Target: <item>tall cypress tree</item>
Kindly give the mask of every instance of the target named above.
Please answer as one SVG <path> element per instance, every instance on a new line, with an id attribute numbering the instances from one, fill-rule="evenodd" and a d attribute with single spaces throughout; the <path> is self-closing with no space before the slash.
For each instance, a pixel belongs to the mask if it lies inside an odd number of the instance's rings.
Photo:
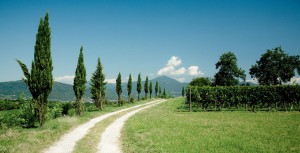
<path id="1" fill-rule="evenodd" d="M 52 90 L 54 82 L 52 72 L 53 70 L 51 52 L 51 32 L 49 24 L 49 16 L 47 12 L 43 20 L 41 17 L 39 25 L 38 32 L 36 35 L 36 41 L 34 49 L 34 60 L 32 61 L 31 74 L 26 65 L 21 62 L 22 61 L 17 60 L 24 74 L 25 78 L 23 79 L 26 84 L 29 88 L 32 95 L 34 107 L 35 117 L 39 122 L 40 126 L 44 126 L 43 125 L 45 121 L 45 116 L 47 112 L 48 104 L 48 99 L 49 95 Z"/>
<path id="2" fill-rule="evenodd" d="M 150 100 L 152 96 L 152 82 L 150 81 L 149 90 L 150 96 Z"/>
<path id="3" fill-rule="evenodd" d="M 83 111 L 83 97 L 86 87 L 85 88 L 86 78 L 86 70 L 84 65 L 83 52 L 83 47 L 81 46 L 76 70 L 75 75 L 73 86 L 73 88 L 76 98 L 75 108 L 76 108 L 77 115 L 81 115 Z"/>
<path id="4" fill-rule="evenodd" d="M 141 78 L 141 74 L 139 72 L 138 77 L 137 86 L 138 98 L 138 102 L 140 99 L 140 94 L 142 90 Z"/>
<path id="5" fill-rule="evenodd" d="M 132 78 L 130 73 L 127 86 L 128 94 L 128 102 L 130 102 L 131 95 L 132 87 Z"/>
<path id="6" fill-rule="evenodd" d="M 185 95 L 185 90 L 183 85 L 182 90 L 182 97 L 186 96 Z"/>
<path id="7" fill-rule="evenodd" d="M 107 82 L 105 82 L 105 74 L 103 72 L 103 67 L 100 61 L 100 58 L 98 58 L 97 67 L 95 71 L 92 75 L 91 82 L 91 89 L 92 99 L 93 99 L 96 106 L 97 107 L 101 110 L 103 109 L 103 105 L 105 100 L 106 94 L 105 89 L 106 91 L 106 86 Z"/>
<path id="8" fill-rule="evenodd" d="M 116 91 L 118 95 L 118 104 L 121 105 L 122 105 L 121 100 L 122 87 L 121 74 L 119 73 L 117 78 L 116 81 Z"/>
<path id="9" fill-rule="evenodd" d="M 158 93 L 159 91 L 159 96 L 161 96 L 161 91 L 162 93 L 161 88 L 159 85 L 159 89 Z"/>
<path id="10" fill-rule="evenodd" d="M 158 81 L 156 81 L 155 88 L 155 95 L 157 98 L 157 94 L 159 89 Z"/>
<path id="11" fill-rule="evenodd" d="M 147 75 L 146 80 L 144 84 L 145 100 L 146 99 L 148 98 L 147 95 L 149 91 L 147 90 L 149 90 L 148 83 L 148 77 Z"/>
<path id="12" fill-rule="evenodd" d="M 166 94 L 165 87 L 163 93 L 163 98 L 166 98 Z"/>

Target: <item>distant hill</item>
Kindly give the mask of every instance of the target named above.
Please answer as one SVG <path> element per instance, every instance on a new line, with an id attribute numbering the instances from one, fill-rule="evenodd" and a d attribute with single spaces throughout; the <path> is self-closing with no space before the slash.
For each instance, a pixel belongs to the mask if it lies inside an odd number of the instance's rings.
<path id="1" fill-rule="evenodd" d="M 31 95 L 28 88 L 25 83 L 21 80 L 17 81 L 3 82 L 0 82 L 0 99 L 17 99 L 21 93 L 24 93 L 27 98 L 31 97 Z M 73 86 L 71 85 L 58 82 L 55 82 L 53 89 L 49 97 L 49 100 L 54 101 L 71 101 L 75 100 L 75 96 L 73 90 Z M 187 85 L 187 83 L 181 83 L 174 79 L 165 76 L 161 76 L 149 81 L 152 81 L 153 87 L 153 95 L 155 95 L 154 90 L 155 86 L 155 82 L 158 81 L 162 89 L 166 88 L 166 92 L 172 95 L 173 96 L 180 96 L 182 87 Z M 107 94 L 107 98 L 111 100 L 115 100 L 117 99 L 117 95 L 115 91 L 115 84 L 107 84 L 106 90 Z M 122 96 L 127 99 L 127 83 L 122 83 Z M 90 93 L 90 87 L 91 86 L 87 85 L 87 89 L 85 94 L 84 97 L 85 99 L 90 101 L 91 94 Z M 136 96 L 137 98 L 136 84 L 138 83 L 134 82 L 133 81 L 132 88 L 132 95 Z M 141 96 L 144 96 L 144 88 L 141 93 Z M 141 83 L 144 85 L 144 82 Z"/>

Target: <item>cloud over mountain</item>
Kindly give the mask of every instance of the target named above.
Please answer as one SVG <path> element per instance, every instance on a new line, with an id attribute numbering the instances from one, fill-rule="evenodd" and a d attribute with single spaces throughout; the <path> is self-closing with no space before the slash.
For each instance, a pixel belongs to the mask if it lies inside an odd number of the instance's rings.
<path id="1" fill-rule="evenodd" d="M 182 64 L 182 60 L 178 57 L 174 56 L 172 56 L 168 61 L 166 65 L 162 68 L 158 70 L 157 74 L 159 75 L 176 76 L 182 75 L 191 76 L 195 76 L 195 77 L 199 76 L 203 76 L 205 74 L 201 71 L 200 71 L 198 66 L 190 66 L 186 69 L 185 67 L 176 68 Z M 182 82 L 186 79 L 183 77 L 176 79 L 179 80 Z"/>

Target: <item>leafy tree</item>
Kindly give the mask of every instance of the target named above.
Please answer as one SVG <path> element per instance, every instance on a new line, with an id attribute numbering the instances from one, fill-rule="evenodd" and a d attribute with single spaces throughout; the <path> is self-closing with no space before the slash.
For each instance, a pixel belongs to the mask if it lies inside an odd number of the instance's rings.
<path id="1" fill-rule="evenodd" d="M 54 82 L 52 72 L 53 70 L 51 52 L 51 32 L 49 24 L 49 16 L 47 12 L 43 20 L 41 17 L 39 25 L 38 30 L 36 37 L 36 41 L 34 49 L 34 59 L 31 66 L 31 74 L 25 64 L 18 60 L 17 61 L 21 68 L 24 74 L 25 78 L 23 78 L 24 82 L 28 86 L 33 98 L 34 110 L 35 117 L 39 122 L 41 128 L 46 120 L 46 116 L 48 105 L 48 99 L 49 95 L 52 90 Z"/>
<path id="2" fill-rule="evenodd" d="M 159 89 L 158 81 L 156 81 L 155 88 L 155 95 L 157 98 L 157 94 Z"/>
<path id="3" fill-rule="evenodd" d="M 215 82 L 214 83 L 215 85 L 224 86 L 233 86 L 238 84 L 239 82 L 238 78 L 240 78 L 244 80 L 245 82 L 246 74 L 245 76 L 245 71 L 240 68 L 238 68 L 237 63 L 237 59 L 233 52 L 227 52 L 222 55 L 219 60 L 216 64 L 216 69 L 219 69 L 219 71 L 215 74 L 214 79 Z"/>
<path id="4" fill-rule="evenodd" d="M 138 102 L 140 99 L 140 94 L 142 90 L 141 78 L 141 74 L 139 72 L 138 77 L 137 86 L 138 98 Z"/>
<path id="5" fill-rule="evenodd" d="M 86 88 L 85 83 L 87 82 L 86 79 L 86 70 L 84 64 L 83 51 L 83 47 L 81 46 L 76 70 L 75 75 L 73 86 L 74 94 L 75 92 L 76 100 L 75 107 L 77 115 L 81 115 L 83 111 L 83 96 Z"/>
<path id="6" fill-rule="evenodd" d="M 127 86 L 128 94 L 128 102 L 130 102 L 131 95 L 132 87 L 132 78 L 130 73 Z"/>
<path id="7" fill-rule="evenodd" d="M 148 83 L 148 77 L 147 75 L 146 80 L 144 84 L 145 98 L 146 100 L 148 98 L 147 95 L 149 91 L 147 90 L 149 90 Z"/>
<path id="8" fill-rule="evenodd" d="M 151 81 L 149 87 L 150 98 L 151 100 L 152 94 L 152 83 Z"/>
<path id="9" fill-rule="evenodd" d="M 91 89 L 92 99 L 93 99 L 96 106 L 97 107 L 101 110 L 103 109 L 103 102 L 105 101 L 106 93 L 105 94 L 106 86 L 107 82 L 105 82 L 105 74 L 103 72 L 103 67 L 100 61 L 100 58 L 98 58 L 97 67 L 95 71 L 92 75 L 91 82 Z"/>
<path id="10" fill-rule="evenodd" d="M 182 97 L 186 96 L 185 95 L 185 90 L 183 85 L 182 90 Z"/>
<path id="11" fill-rule="evenodd" d="M 199 77 L 197 78 L 193 78 L 193 79 L 189 84 L 189 85 L 194 86 L 211 86 L 212 84 L 212 82 L 210 78 L 206 77 Z"/>
<path id="12" fill-rule="evenodd" d="M 281 48 L 282 47 L 278 47 L 276 48 L 271 50 L 267 50 L 266 53 L 262 54 L 262 55 L 259 61 L 258 60 L 254 66 L 253 64 L 250 70 L 250 74 L 252 78 L 257 78 L 259 84 L 264 85 L 275 85 L 284 83 L 290 81 L 290 80 L 294 75 L 295 77 L 295 70 L 296 68 L 299 75 L 300 73 L 300 57 L 299 55 L 295 56 L 290 56 L 284 52 Z"/>
<path id="13" fill-rule="evenodd" d="M 121 101 L 122 87 L 121 74 L 119 73 L 117 78 L 116 81 L 116 91 L 118 95 L 118 101 L 119 105 L 122 105 Z"/>

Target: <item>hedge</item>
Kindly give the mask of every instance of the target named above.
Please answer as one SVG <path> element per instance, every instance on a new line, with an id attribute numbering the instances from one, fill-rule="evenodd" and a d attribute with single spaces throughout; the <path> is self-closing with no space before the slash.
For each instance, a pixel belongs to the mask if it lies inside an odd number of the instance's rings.
<path id="1" fill-rule="evenodd" d="M 204 87 L 188 86 L 186 90 L 187 100 L 188 103 L 190 94 L 189 93 L 191 88 L 191 99 L 194 104 L 203 110 L 211 109 L 220 110 L 223 108 L 229 109 L 230 110 L 236 108 L 242 108 L 248 110 L 253 111 L 257 109 L 262 110 L 300 110 L 300 85 L 282 85 L 278 86 L 230 86 Z"/>

